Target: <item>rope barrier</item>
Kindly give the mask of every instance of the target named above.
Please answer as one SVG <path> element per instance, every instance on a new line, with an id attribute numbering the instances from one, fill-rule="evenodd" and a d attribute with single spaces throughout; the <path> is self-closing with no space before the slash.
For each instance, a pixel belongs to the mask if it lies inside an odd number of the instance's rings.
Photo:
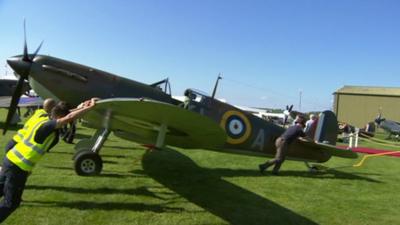
<path id="1" fill-rule="evenodd" d="M 364 155 L 362 159 L 359 163 L 353 165 L 353 167 L 361 167 L 368 157 L 369 158 L 381 156 L 393 154 L 400 153 L 399 151 L 392 151 L 390 152 L 378 153 L 376 154 Z"/>
<path id="2" fill-rule="evenodd" d="M 372 140 L 369 138 L 360 137 L 361 139 L 367 142 L 378 144 L 384 146 L 385 146 L 391 147 L 398 148 L 400 147 L 399 145 L 395 145 L 386 143 L 380 143 L 382 142 Z"/>
<path id="3" fill-rule="evenodd" d="M 370 137 L 364 134 L 360 133 L 360 137 L 361 136 L 364 138 L 374 141 L 378 143 L 386 143 L 390 144 L 388 143 L 394 143 L 391 141 L 389 141 L 376 138 Z M 400 144 L 394 144 L 395 146 L 400 147 Z"/>
<path id="4" fill-rule="evenodd" d="M 352 165 L 335 167 L 331 168 L 325 169 L 326 170 L 341 168 L 357 167 L 361 167 L 365 162 L 366 160 L 370 158 L 383 156 L 388 155 L 396 154 L 396 153 L 400 154 L 400 151 L 388 151 L 390 152 L 386 152 L 373 154 L 364 155 L 361 160 L 357 163 Z M 399 148 L 400 146 L 400 145 L 392 144 L 388 144 L 392 142 L 382 140 L 375 138 L 370 137 L 361 133 L 359 138 L 367 142 L 373 143 L 394 148 Z"/>
<path id="5" fill-rule="evenodd" d="M 399 153 L 400 153 L 400 151 L 390 151 L 392 152 L 387 152 L 374 154 L 364 155 L 362 159 L 358 163 L 351 165 L 341 166 L 328 168 L 322 167 L 318 167 L 321 165 L 314 165 L 312 166 L 318 168 L 318 170 L 323 170 L 327 171 L 337 169 L 347 168 L 356 167 L 361 167 L 368 158 L 377 157 L 381 156 L 394 154 Z"/>

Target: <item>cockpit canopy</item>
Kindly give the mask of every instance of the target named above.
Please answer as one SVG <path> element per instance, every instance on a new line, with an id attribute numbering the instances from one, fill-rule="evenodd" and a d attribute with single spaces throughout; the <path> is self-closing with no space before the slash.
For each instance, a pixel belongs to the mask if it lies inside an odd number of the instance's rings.
<path id="1" fill-rule="evenodd" d="M 211 101 L 211 97 L 206 93 L 202 91 L 194 89 L 186 89 L 184 93 L 185 96 L 190 98 L 192 101 L 200 103 L 205 103 Z"/>
<path id="2" fill-rule="evenodd" d="M 150 85 L 150 86 L 155 88 L 165 93 L 166 94 L 171 95 L 171 86 L 168 78 L 165 79 L 160 81 L 159 81 Z"/>

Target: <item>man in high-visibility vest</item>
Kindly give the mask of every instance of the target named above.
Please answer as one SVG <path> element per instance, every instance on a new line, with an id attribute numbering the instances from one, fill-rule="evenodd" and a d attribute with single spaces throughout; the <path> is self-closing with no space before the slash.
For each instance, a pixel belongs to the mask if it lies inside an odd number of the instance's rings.
<path id="1" fill-rule="evenodd" d="M 56 103 L 56 101 L 55 100 L 51 98 L 47 98 L 43 103 L 43 109 L 37 109 L 34 113 L 26 122 L 23 128 L 19 129 L 15 135 L 13 137 L 8 143 L 6 146 L 5 151 L 6 153 L 11 149 L 19 142 L 21 141 L 23 136 L 26 131 L 26 127 L 33 121 L 38 117 L 49 116 L 51 112 L 51 110 L 55 107 Z"/>
<path id="2" fill-rule="evenodd" d="M 52 110 L 50 118 L 44 116 L 35 118 L 27 127 L 21 141 L 16 144 L 6 155 L 4 158 L 2 171 L 6 179 L 5 180 L 4 184 L 0 184 L 0 196 L 4 195 L 0 202 L 0 223 L 4 221 L 20 204 L 22 195 L 28 175 L 36 164 L 41 159 L 45 152 L 54 146 L 58 143 L 58 130 L 66 124 L 81 116 L 95 105 L 95 98 L 82 103 L 78 108 L 69 111 L 66 102 L 59 102 Z"/>
<path id="3" fill-rule="evenodd" d="M 43 108 L 41 109 L 37 109 L 34 113 L 25 123 L 24 127 L 18 130 L 16 134 L 13 137 L 8 143 L 5 148 L 5 152 L 7 155 L 7 152 L 13 148 L 18 142 L 22 141 L 23 135 L 25 134 L 26 130 L 27 127 L 38 118 L 41 117 L 49 117 L 50 114 L 52 109 L 53 109 L 56 104 L 55 100 L 51 98 L 47 98 L 43 103 Z M 0 187 L 5 181 L 5 177 L 3 172 L 1 169 L 0 174 Z"/>

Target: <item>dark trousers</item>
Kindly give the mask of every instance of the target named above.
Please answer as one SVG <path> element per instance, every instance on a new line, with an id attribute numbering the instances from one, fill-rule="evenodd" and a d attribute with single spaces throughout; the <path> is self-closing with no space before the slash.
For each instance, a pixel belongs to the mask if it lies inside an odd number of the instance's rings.
<path id="1" fill-rule="evenodd" d="M 20 204 L 22 195 L 24 190 L 28 175 L 28 172 L 22 170 L 17 166 L 11 162 L 6 158 L 4 158 L 1 174 L 5 177 L 4 183 L 0 183 L 0 197 L 3 196 L 0 202 L 0 223 L 4 221 Z"/>
<path id="2" fill-rule="evenodd" d="M 273 165 L 274 165 L 273 171 L 274 173 L 278 173 L 280 168 L 286 157 L 287 153 L 289 149 L 289 145 L 286 140 L 282 139 L 283 138 L 279 138 L 275 141 L 276 151 L 275 157 L 273 160 L 267 161 L 264 165 L 265 168 L 267 168 Z"/>
<path id="3" fill-rule="evenodd" d="M 8 143 L 5 148 L 5 155 L 17 144 L 12 138 Z M 5 176 L 3 172 L 3 170 L 1 170 L 0 173 L 0 184 L 3 184 L 5 181 Z"/>
<path id="4" fill-rule="evenodd" d="M 5 152 L 7 155 L 7 152 L 13 148 L 17 143 L 12 139 L 7 143 L 7 144 L 5 148 Z"/>
<path id="5" fill-rule="evenodd" d="M 76 126 L 75 122 L 72 122 L 68 124 L 70 125 L 65 125 L 61 130 L 60 135 L 63 140 L 68 143 L 72 144 L 75 136 L 76 130 Z"/>

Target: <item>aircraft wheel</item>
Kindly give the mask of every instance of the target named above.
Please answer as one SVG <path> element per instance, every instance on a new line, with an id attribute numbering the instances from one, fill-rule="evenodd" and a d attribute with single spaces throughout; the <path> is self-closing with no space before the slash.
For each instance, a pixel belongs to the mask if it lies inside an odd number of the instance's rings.
<path id="1" fill-rule="evenodd" d="M 100 174 L 102 170 L 102 165 L 103 163 L 101 157 L 96 153 L 89 150 L 81 150 L 76 153 L 74 157 L 74 165 L 75 171 L 78 175 L 83 176 L 91 176 Z"/>
<path id="2" fill-rule="evenodd" d="M 315 173 L 319 172 L 319 168 L 316 166 L 312 166 L 309 168 L 309 172 L 314 173 Z"/>

